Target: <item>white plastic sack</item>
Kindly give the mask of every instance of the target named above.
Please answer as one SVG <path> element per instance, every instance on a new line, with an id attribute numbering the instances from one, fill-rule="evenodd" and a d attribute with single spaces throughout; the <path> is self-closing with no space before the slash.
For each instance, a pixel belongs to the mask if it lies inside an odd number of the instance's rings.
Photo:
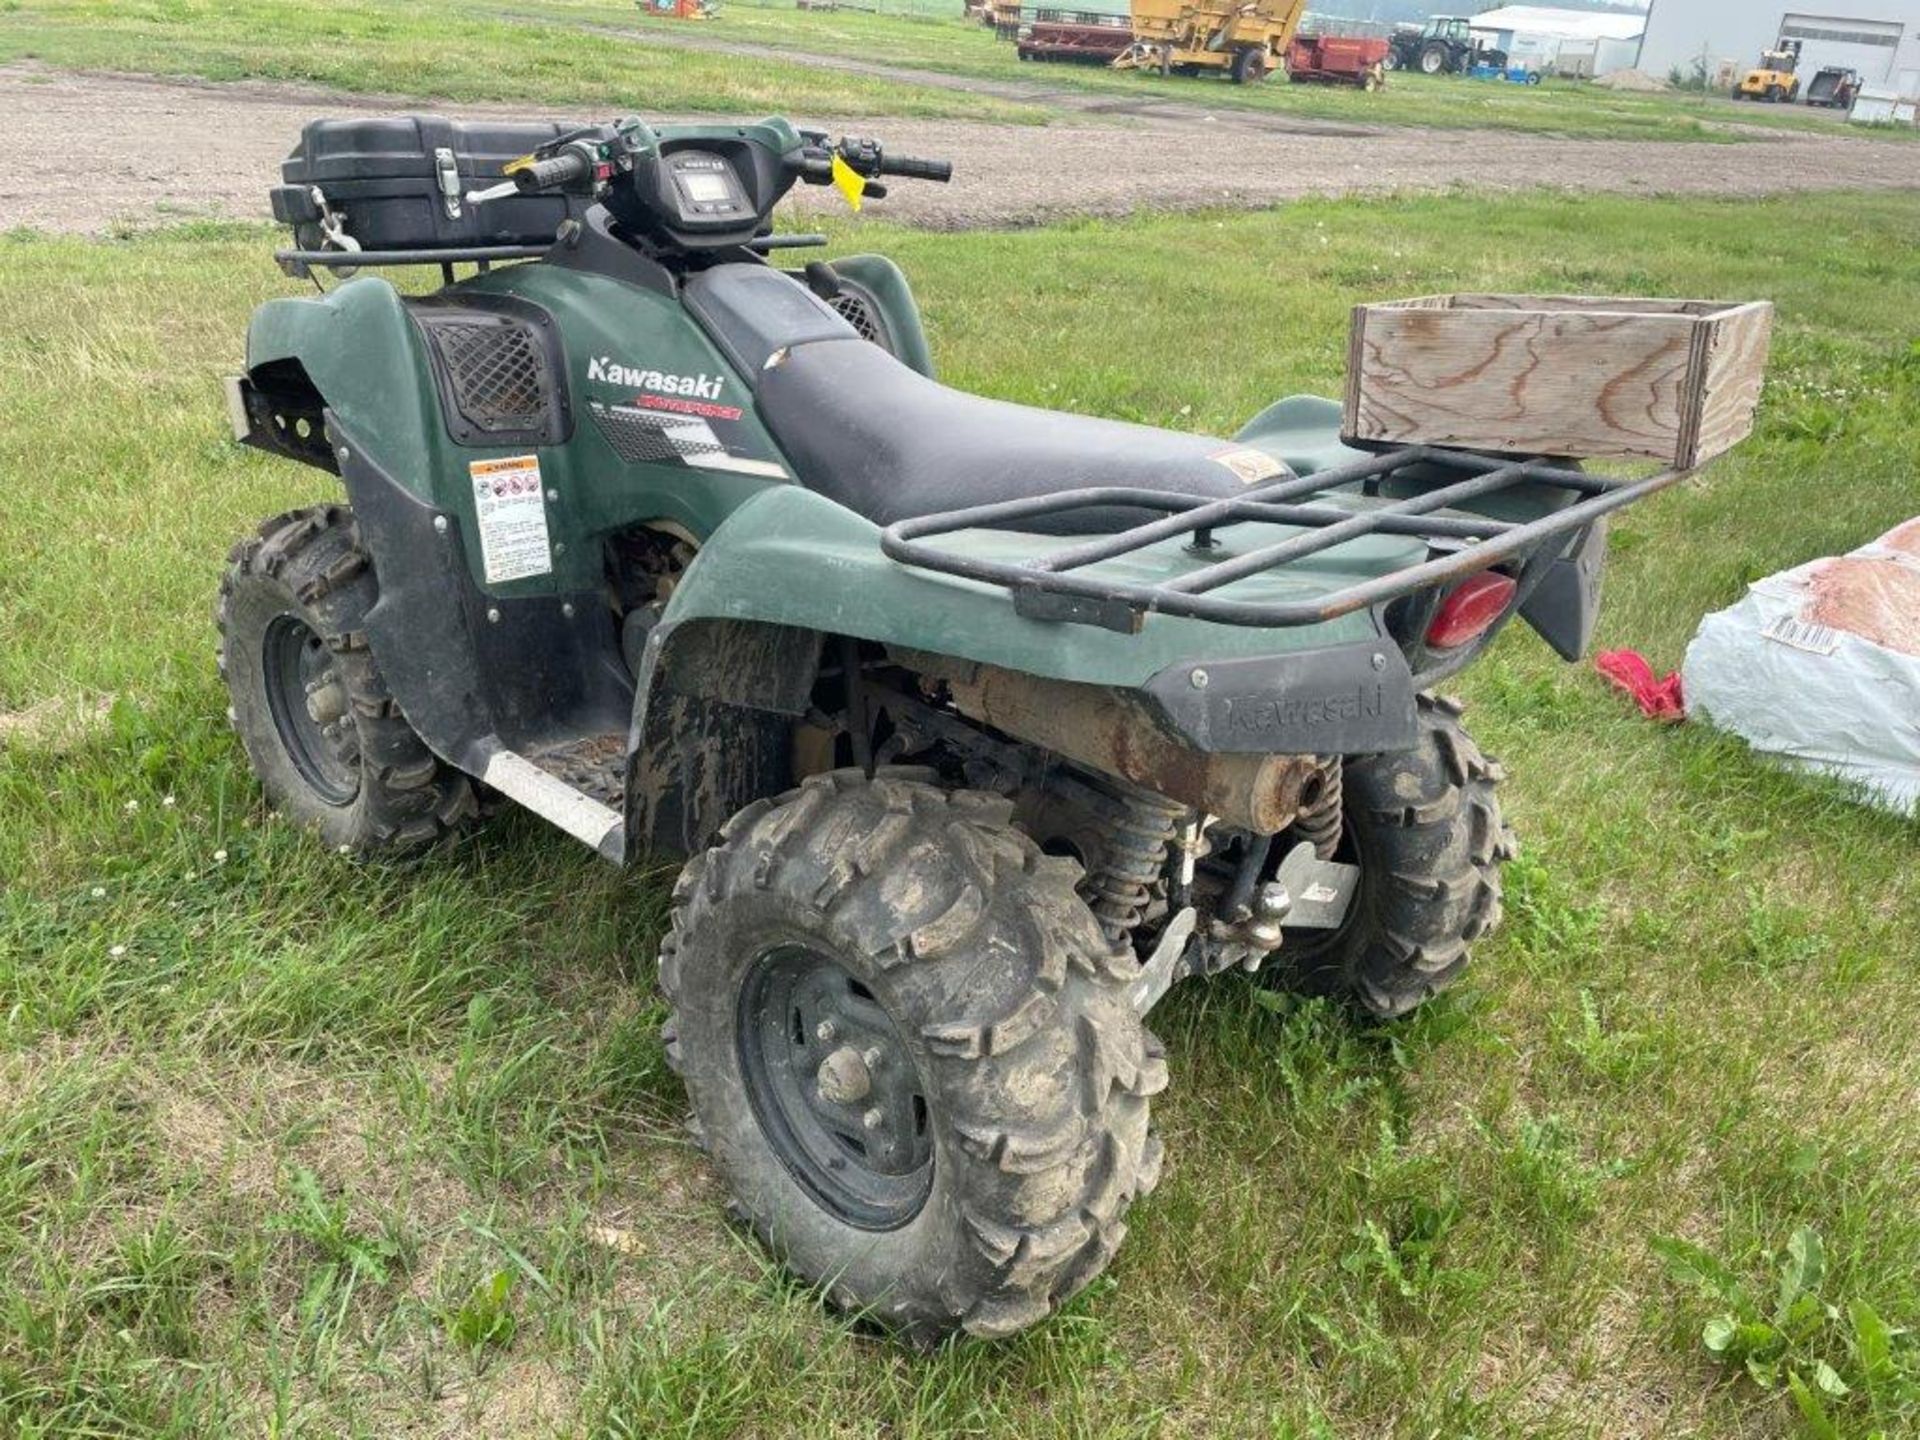
<path id="1" fill-rule="evenodd" d="M 1920 521 L 1918 516 L 1848 556 L 1825 559 L 1758 581 L 1736 605 L 1705 618 L 1685 657 L 1682 676 L 1689 713 L 1746 739 L 1754 747 L 1863 784 L 1876 802 L 1903 814 L 1920 808 Z"/>

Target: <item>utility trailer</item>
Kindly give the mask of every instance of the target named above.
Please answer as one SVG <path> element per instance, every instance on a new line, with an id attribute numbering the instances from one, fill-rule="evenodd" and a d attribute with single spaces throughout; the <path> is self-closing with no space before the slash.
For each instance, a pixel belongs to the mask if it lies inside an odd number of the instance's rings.
<path id="1" fill-rule="evenodd" d="M 1859 72 L 1845 67 L 1832 66 L 1821 69 L 1807 86 L 1805 104 L 1814 108 L 1850 109 L 1862 83 Z"/>
<path id="2" fill-rule="evenodd" d="M 1523 85 L 1539 85 L 1543 78 L 1538 71 L 1522 66 L 1482 64 L 1476 64 L 1467 71 L 1468 78 L 1485 81 L 1495 81 Z"/>

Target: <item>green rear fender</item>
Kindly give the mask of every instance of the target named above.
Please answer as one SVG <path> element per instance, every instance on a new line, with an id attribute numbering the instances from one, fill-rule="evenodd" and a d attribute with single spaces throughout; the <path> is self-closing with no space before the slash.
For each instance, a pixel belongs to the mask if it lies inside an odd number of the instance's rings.
<path id="1" fill-rule="evenodd" d="M 1030 674 L 1102 685 L 1136 687 L 1175 663 L 1277 655 L 1371 640 L 1378 634 L 1372 616 L 1363 612 L 1311 627 L 1258 630 L 1151 613 L 1136 635 L 1018 616 L 1005 588 L 901 565 L 881 553 L 879 526 L 799 486 L 782 486 L 745 503 L 709 538 L 679 584 L 663 618 L 669 624 L 701 619 L 756 621 L 871 640 L 996 665 Z M 1408 562 L 1405 543 L 1379 537 L 1342 551 L 1336 567 L 1299 567 L 1268 582 L 1272 598 L 1351 581 L 1356 564 L 1368 573 Z M 1020 559 L 1061 543 L 1042 536 L 969 537 L 969 548 Z M 1146 561 L 1172 569 L 1174 559 L 1149 552 Z"/>

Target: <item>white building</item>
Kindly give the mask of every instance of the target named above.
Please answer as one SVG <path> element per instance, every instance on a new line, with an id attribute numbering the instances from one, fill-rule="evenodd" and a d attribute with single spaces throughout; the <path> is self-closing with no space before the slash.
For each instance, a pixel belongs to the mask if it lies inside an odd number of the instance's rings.
<path id="1" fill-rule="evenodd" d="M 1475 14 L 1471 22 L 1474 32 L 1510 55 L 1512 63 L 1538 70 L 1553 70 L 1569 74 L 1595 76 L 1635 65 L 1645 25 L 1644 15 L 1579 11 L 1517 4 Z"/>
<path id="2" fill-rule="evenodd" d="M 1652 0 L 1637 68 L 1661 77 L 1677 66 L 1686 71 L 1704 56 L 1711 77 L 1725 60 L 1741 68 L 1752 66 L 1780 38 L 1798 38 L 1804 47 L 1799 72 L 1809 79 L 1823 67 L 1841 66 L 1857 70 L 1867 86 L 1891 88 L 1905 95 L 1920 96 L 1920 0 L 1811 0 L 1815 8 L 1795 8 L 1778 0 Z"/>

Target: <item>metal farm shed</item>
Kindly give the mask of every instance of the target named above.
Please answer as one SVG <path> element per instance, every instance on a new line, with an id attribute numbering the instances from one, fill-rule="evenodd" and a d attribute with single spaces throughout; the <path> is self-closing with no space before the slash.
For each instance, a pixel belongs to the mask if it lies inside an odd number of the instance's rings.
<path id="1" fill-rule="evenodd" d="M 1685 70 L 1704 57 L 1712 75 L 1723 61 L 1749 66 L 1780 37 L 1799 39 L 1803 46 L 1801 73 L 1810 76 L 1830 64 L 1856 69 L 1868 86 L 1887 87 L 1905 96 L 1920 96 L 1920 0 L 1801 0 L 1797 6 L 1774 0 L 1652 0 L 1637 68 L 1659 76 L 1676 67 Z"/>

